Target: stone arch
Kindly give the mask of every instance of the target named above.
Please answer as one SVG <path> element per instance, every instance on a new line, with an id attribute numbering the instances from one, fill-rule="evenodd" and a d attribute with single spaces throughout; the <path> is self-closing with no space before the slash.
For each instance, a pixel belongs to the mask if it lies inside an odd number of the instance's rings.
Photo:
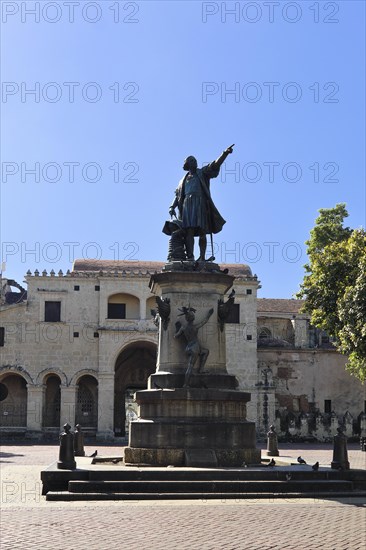
<path id="1" fill-rule="evenodd" d="M 14 365 L 16 366 L 8 365 L 0 367 L 0 382 L 2 378 L 8 374 L 18 374 L 24 378 L 27 383 L 27 384 L 34 385 L 33 379 L 32 378 L 26 369 L 25 370 L 22 366 Z"/>
<path id="2" fill-rule="evenodd" d="M 42 422 L 43 428 L 59 428 L 60 424 L 61 395 L 61 379 L 59 375 L 51 371 L 43 376 L 43 382 L 45 386 L 43 406 Z"/>
<path id="3" fill-rule="evenodd" d="M 36 385 L 42 384 L 45 382 L 44 381 L 49 374 L 53 374 L 59 377 L 62 384 L 63 385 L 67 386 L 68 382 L 66 374 L 59 368 L 47 368 L 38 373 L 36 380 Z"/>
<path id="4" fill-rule="evenodd" d="M 91 374 L 84 374 L 78 378 L 77 385 L 76 407 L 75 424 L 79 424 L 84 428 L 94 431 L 97 429 L 98 417 L 98 381 L 96 377 Z"/>
<path id="5" fill-rule="evenodd" d="M 128 428 L 128 422 L 126 423 L 126 417 L 131 418 L 136 412 L 136 407 L 133 401 L 133 395 L 136 390 L 142 389 L 146 389 L 148 377 L 156 371 L 156 356 L 157 346 L 156 341 L 152 341 L 148 339 L 140 339 L 129 343 L 120 351 L 115 359 L 114 369 L 115 373 L 114 410 L 114 431 L 116 436 L 125 436 Z"/>
<path id="6" fill-rule="evenodd" d="M 132 346 L 139 346 L 141 342 L 149 345 L 157 351 L 157 346 L 158 342 L 157 337 L 157 332 L 155 332 L 150 334 L 146 333 L 138 337 L 132 336 L 132 338 L 123 344 L 122 348 L 116 349 L 114 353 L 111 356 L 108 362 L 108 372 L 114 372 L 117 360 L 124 351 L 128 348 Z"/>
<path id="7" fill-rule="evenodd" d="M 108 310 L 107 315 L 108 319 L 121 319 L 136 320 L 140 319 L 140 298 L 134 294 L 128 293 L 114 293 L 108 296 Z"/>
<path id="8" fill-rule="evenodd" d="M 27 424 L 27 379 L 21 372 L 17 372 L 15 369 L 11 370 L 8 369 L 8 372 L 2 374 L 0 380 L 0 426 L 3 428 L 24 428 Z"/>
<path id="9" fill-rule="evenodd" d="M 95 378 L 95 379 L 98 383 L 98 374 L 96 370 L 92 369 L 82 369 L 73 375 L 71 379 L 69 384 L 70 386 L 78 384 L 78 382 L 82 376 L 89 375 Z"/>

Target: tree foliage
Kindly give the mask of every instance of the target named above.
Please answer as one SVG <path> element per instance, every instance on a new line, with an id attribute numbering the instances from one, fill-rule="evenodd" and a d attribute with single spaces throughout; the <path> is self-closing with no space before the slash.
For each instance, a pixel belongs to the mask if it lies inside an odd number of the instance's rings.
<path id="1" fill-rule="evenodd" d="M 306 243 L 309 263 L 304 266 L 306 272 L 297 297 L 306 299 L 304 310 L 311 314 L 311 322 L 316 326 L 324 330 L 331 336 L 335 338 L 337 350 L 348 356 L 347 370 L 363 382 L 366 380 L 366 233 L 364 229 L 351 229 L 343 225 L 344 220 L 348 215 L 345 204 L 338 204 L 332 209 L 321 209 L 314 228 L 310 231 L 310 238 Z"/>

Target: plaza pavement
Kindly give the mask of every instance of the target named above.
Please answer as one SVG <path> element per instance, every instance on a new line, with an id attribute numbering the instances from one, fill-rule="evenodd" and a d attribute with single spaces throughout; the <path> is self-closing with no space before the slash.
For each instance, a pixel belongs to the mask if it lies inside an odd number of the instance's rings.
<path id="1" fill-rule="evenodd" d="M 209 500 L 125 501 L 47 502 L 41 494 L 40 471 L 58 458 L 58 447 L 54 445 L 22 445 L 8 444 L 1 447 L 1 481 L 0 550 L 110 550 L 114 549 L 143 550 L 242 550 L 357 550 L 366 550 L 366 502 L 359 498 L 323 499 Z M 332 445 L 282 444 L 280 448 L 281 458 L 295 461 L 300 454 L 310 465 L 319 460 L 321 465 L 331 465 Z M 360 451 L 358 444 L 350 444 L 349 459 L 352 468 L 366 469 L 366 453 Z M 87 455 L 98 449 L 98 455 L 120 455 L 121 447 L 94 444 L 85 448 Z"/>

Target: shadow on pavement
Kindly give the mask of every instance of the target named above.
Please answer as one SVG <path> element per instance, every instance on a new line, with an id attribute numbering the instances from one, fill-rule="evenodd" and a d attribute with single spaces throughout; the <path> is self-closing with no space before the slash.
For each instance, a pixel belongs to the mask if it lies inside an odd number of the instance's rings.
<path id="1" fill-rule="evenodd" d="M 14 461 L 8 460 L 2 460 L 6 458 L 18 457 L 22 457 L 25 455 L 23 454 L 19 454 L 4 452 L 0 452 L 0 462 L 3 463 L 10 463 Z"/>

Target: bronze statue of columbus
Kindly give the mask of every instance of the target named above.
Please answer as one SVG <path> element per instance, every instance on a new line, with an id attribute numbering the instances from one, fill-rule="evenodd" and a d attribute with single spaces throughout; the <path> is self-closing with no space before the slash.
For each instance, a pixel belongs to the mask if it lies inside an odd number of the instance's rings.
<path id="1" fill-rule="evenodd" d="M 169 213 L 171 217 L 176 216 L 175 208 L 178 208 L 178 217 L 179 225 L 184 232 L 185 251 L 187 260 L 194 260 L 194 237 L 199 236 L 200 261 L 205 261 L 205 257 L 207 245 L 207 234 L 215 234 L 221 231 L 225 221 L 213 203 L 210 192 L 210 179 L 219 176 L 220 168 L 227 156 L 233 152 L 234 143 L 224 151 L 218 159 L 200 169 L 195 157 L 190 156 L 185 159 L 183 167 L 187 172 L 180 182 L 176 190 L 174 200 L 169 209 Z"/>

